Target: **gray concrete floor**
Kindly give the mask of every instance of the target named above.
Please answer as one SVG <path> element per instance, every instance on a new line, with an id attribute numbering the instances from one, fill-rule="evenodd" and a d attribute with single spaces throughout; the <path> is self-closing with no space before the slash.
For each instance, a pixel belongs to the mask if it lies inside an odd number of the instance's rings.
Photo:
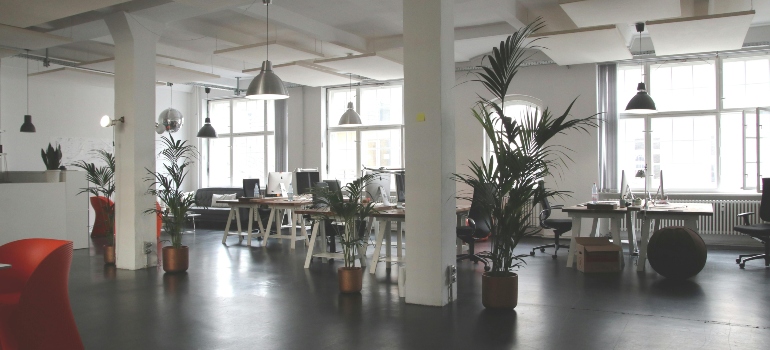
<path id="1" fill-rule="evenodd" d="M 75 250 L 70 279 L 70 298 L 75 318 L 87 349 L 750 349 L 770 349 L 770 270 L 760 261 L 749 262 L 743 271 L 733 261 L 742 250 L 710 247 L 707 265 L 700 274 L 685 282 L 670 282 L 647 267 L 644 273 L 636 273 L 634 258 L 628 258 L 623 272 L 590 276 L 565 267 L 567 250 L 560 250 L 558 260 L 552 260 L 549 251 L 527 259 L 527 265 L 520 271 L 519 305 L 511 312 L 485 310 L 480 302 L 482 265 L 460 261 L 457 300 L 442 308 L 406 304 L 397 294 L 397 269 L 386 270 L 382 262 L 375 275 L 365 274 L 362 294 L 344 296 L 338 292 L 336 269 L 342 262 L 326 263 L 315 261 L 309 270 L 302 269 L 306 250 L 302 245 L 293 253 L 286 244 L 271 239 L 266 247 L 238 245 L 235 237 L 229 238 L 227 246 L 221 244 L 221 230 L 198 229 L 196 235 L 185 234 L 184 243 L 190 246 L 190 270 L 184 274 L 166 274 L 155 268 L 136 271 L 117 270 L 103 264 L 100 250 Z M 543 240 L 532 238 L 517 248 L 523 255 Z"/>

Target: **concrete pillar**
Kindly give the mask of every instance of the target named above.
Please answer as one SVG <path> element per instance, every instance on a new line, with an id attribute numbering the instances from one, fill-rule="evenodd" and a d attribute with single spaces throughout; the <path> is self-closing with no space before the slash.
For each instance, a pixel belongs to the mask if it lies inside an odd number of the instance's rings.
<path id="1" fill-rule="evenodd" d="M 454 37 L 453 0 L 403 0 L 404 24 L 404 60 L 405 160 L 407 172 L 406 186 L 409 190 L 406 229 L 409 235 L 409 250 L 406 267 L 406 303 L 441 306 L 449 302 L 450 294 L 456 297 L 456 286 L 450 285 L 447 272 L 450 265 L 455 265 L 455 225 L 455 184 L 450 175 L 455 172 L 455 143 L 454 112 L 451 89 L 454 84 Z"/>
<path id="2" fill-rule="evenodd" d="M 143 180 L 148 177 L 147 169 L 155 170 L 155 84 L 156 44 L 158 37 L 147 28 L 154 28 L 157 34 L 162 29 L 149 23 L 139 23 L 133 16 L 120 12 L 109 16 L 106 21 L 115 44 L 115 117 L 125 117 L 125 123 L 115 125 L 116 191 L 116 255 L 118 268 L 134 270 L 157 265 L 156 254 L 144 254 L 144 242 L 156 242 L 156 220 L 154 215 L 144 213 L 146 209 L 154 208 L 155 199 L 145 193 L 149 185 Z"/>

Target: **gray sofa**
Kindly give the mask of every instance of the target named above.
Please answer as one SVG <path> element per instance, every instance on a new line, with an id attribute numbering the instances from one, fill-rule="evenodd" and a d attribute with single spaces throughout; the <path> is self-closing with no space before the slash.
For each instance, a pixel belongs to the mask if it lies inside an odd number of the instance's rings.
<path id="1" fill-rule="evenodd" d="M 202 215 L 196 219 L 196 222 L 214 224 L 221 224 L 223 229 L 226 223 L 230 211 L 230 207 L 211 207 L 212 194 L 229 194 L 236 193 L 236 198 L 244 197 L 243 188 L 225 187 L 215 187 L 213 188 L 202 188 L 197 190 L 195 194 L 196 206 L 190 209 L 190 211 Z M 248 208 L 239 208 L 242 227 L 245 229 L 248 222 Z M 232 230 L 237 229 L 233 225 Z"/>

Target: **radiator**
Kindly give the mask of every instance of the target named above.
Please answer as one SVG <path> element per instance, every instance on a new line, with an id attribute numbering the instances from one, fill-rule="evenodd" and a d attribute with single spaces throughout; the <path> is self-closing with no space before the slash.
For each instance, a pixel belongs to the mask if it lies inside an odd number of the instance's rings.
<path id="1" fill-rule="evenodd" d="M 742 220 L 736 215 L 746 212 L 753 212 L 757 214 L 749 219 L 753 223 L 759 223 L 758 217 L 760 201 L 756 200 L 696 200 L 689 199 L 685 200 L 669 200 L 673 203 L 708 203 L 713 205 L 714 211 L 713 216 L 700 216 L 698 222 L 698 233 L 703 234 L 726 235 L 740 235 L 733 230 L 733 226 L 742 225 Z M 660 227 L 683 225 L 682 220 L 661 220 Z M 636 227 L 640 228 L 642 224 L 641 219 L 641 215 L 636 215 Z M 625 218 L 622 223 L 621 230 L 626 230 Z"/>

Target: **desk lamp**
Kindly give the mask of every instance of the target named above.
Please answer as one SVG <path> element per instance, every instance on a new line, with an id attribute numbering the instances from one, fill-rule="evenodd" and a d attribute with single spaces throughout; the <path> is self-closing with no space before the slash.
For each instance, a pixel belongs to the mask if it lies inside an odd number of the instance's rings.
<path id="1" fill-rule="evenodd" d="M 644 196 L 645 200 L 645 210 L 649 209 L 648 208 L 649 196 L 647 185 L 646 174 L 647 166 L 646 163 L 644 169 L 639 169 L 636 174 L 635 177 L 644 179 L 645 187 L 645 192 Z"/>

